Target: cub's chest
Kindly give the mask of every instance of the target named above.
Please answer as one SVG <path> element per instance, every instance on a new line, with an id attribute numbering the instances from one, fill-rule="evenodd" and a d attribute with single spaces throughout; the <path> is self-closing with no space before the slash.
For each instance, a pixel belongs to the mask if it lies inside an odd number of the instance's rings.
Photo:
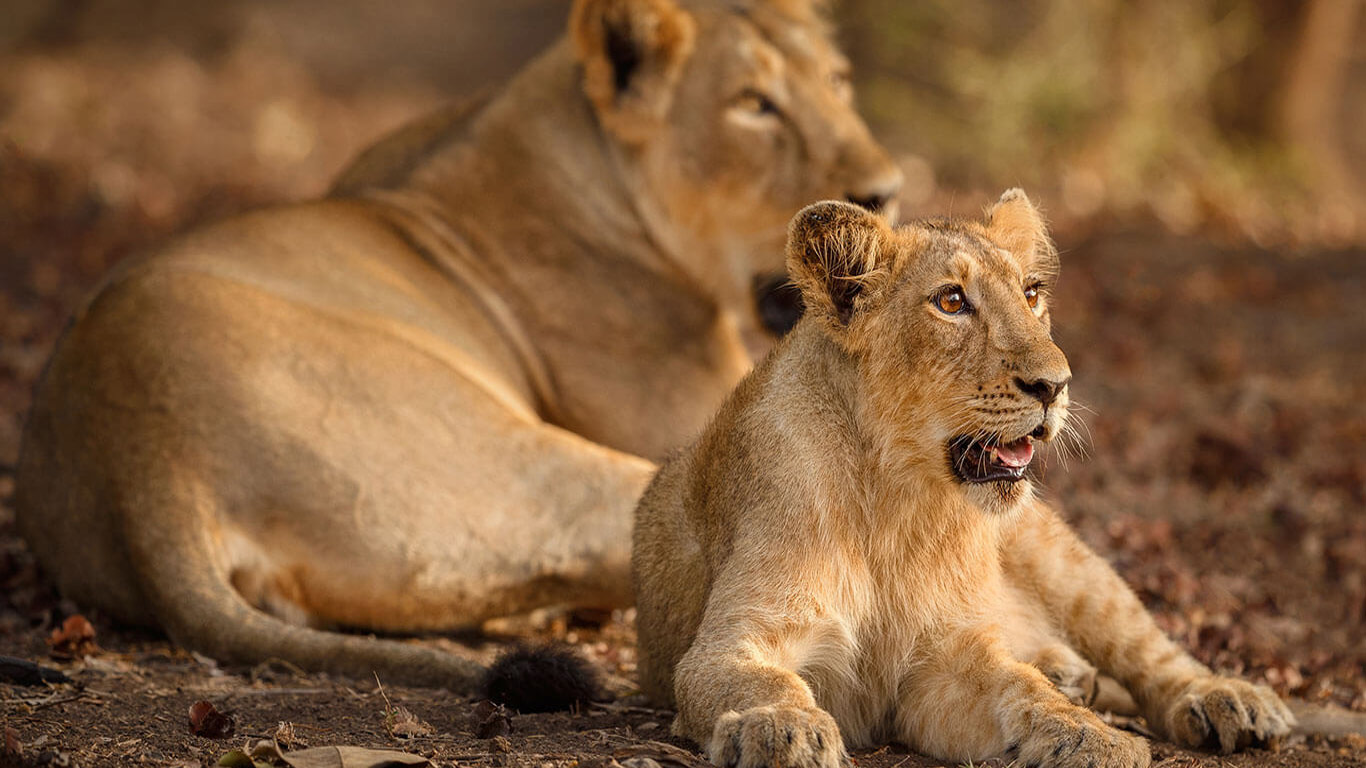
<path id="1" fill-rule="evenodd" d="M 795 671 L 808 683 L 819 707 L 830 713 L 840 724 L 846 742 L 853 746 L 867 746 L 885 742 L 892 738 L 899 690 L 915 662 L 918 640 L 916 629 L 911 624 L 885 617 L 870 618 L 856 625 L 833 618 L 814 634 L 823 641 L 809 644 L 805 656 Z"/>
<path id="2" fill-rule="evenodd" d="M 793 668 L 809 683 L 819 705 L 831 713 L 843 727 L 848 724 L 847 740 L 854 744 L 879 744 L 890 738 L 900 689 L 915 666 L 939 651 L 935 642 L 944 625 L 989 621 L 1002 599 L 1000 570 L 992 539 L 986 538 L 981 551 L 964 547 L 958 555 L 941 540 L 935 550 L 905 544 L 894 556 L 863 557 L 841 563 L 838 576 L 830 583 L 825 614 L 814 626 Z"/>

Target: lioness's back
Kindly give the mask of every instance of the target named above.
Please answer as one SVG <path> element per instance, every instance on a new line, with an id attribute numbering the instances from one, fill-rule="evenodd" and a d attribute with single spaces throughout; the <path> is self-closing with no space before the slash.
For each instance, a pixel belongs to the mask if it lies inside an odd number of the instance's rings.
<path id="1" fill-rule="evenodd" d="M 364 206 L 353 202 L 321 202 L 257 212 L 229 219 L 178 239 L 145 258 L 122 266 L 94 295 L 61 337 L 34 397 L 16 476 L 16 508 L 20 531 L 42 561 L 67 564 L 53 573 L 63 594 L 135 625 L 156 623 L 127 546 L 108 546 L 135 525 L 127 516 L 151 516 L 149 498 L 137 488 L 161 488 L 166 472 L 197 464 L 213 476 L 236 479 L 238 503 L 260 490 L 249 485 L 246 465 L 268 456 L 283 469 L 291 434 L 322 438 L 326 433 L 307 421 L 313 402 L 343 397 L 343 388 L 378 390 L 380 384 L 336 378 L 324 388 L 323 373 L 349 366 L 342 345 L 353 345 L 362 333 L 407 333 L 411 351 L 429 359 L 446 353 L 516 383 L 522 376 L 488 320 L 451 283 L 433 279 L 434 272 Z M 170 509 L 176 521 L 156 521 L 152 529 L 194 523 L 194 509 Z"/>

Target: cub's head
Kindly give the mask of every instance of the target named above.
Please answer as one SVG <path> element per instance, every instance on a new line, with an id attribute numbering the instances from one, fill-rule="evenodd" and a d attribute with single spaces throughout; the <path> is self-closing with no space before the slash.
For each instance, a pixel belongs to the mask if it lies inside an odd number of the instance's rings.
<path id="1" fill-rule="evenodd" d="M 789 239 L 789 268 L 800 286 L 807 309 L 806 323 L 816 324 L 837 343 L 857 370 L 855 376 L 872 430 L 884 452 L 910 459 L 915 470 L 961 487 L 969 498 L 991 512 L 1013 508 L 1031 492 L 1028 471 L 1037 443 L 1052 440 L 1066 422 L 1070 373 L 1066 358 L 1050 338 L 1050 296 L 1059 261 L 1040 215 L 1022 191 L 1013 188 L 988 210 L 984 220 L 926 220 L 895 229 L 857 206 L 828 201 L 807 207 L 792 220 Z"/>
<path id="2" fill-rule="evenodd" d="M 783 237 L 792 213 L 815 199 L 843 199 L 890 217 L 903 176 L 853 108 L 848 62 L 834 45 L 819 0 L 577 0 L 571 16 L 569 35 L 583 71 L 583 86 L 603 128 L 639 181 L 641 206 L 669 248 L 700 283 L 727 293 L 772 285 L 765 278 L 782 271 Z M 795 315 L 771 312 L 771 323 L 795 322 Z"/>

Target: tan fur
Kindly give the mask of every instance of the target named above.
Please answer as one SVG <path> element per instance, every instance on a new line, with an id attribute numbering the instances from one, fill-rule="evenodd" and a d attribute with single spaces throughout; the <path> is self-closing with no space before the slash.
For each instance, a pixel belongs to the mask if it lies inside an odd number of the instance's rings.
<path id="1" fill-rule="evenodd" d="M 30 545 L 66 596 L 127 622 L 159 625 L 192 649 L 240 663 L 278 657 L 308 668 L 468 689 L 479 670 L 467 661 L 402 643 L 316 630 L 339 626 L 394 632 L 448 629 L 550 603 L 618 605 L 628 602 L 631 511 L 659 456 L 696 431 L 751 364 L 750 347 L 764 345 L 750 289 L 755 276 L 782 268 L 782 234 L 792 211 L 821 196 L 895 192 L 898 174 L 830 75 L 844 63 L 819 22 L 755 1 L 742 14 L 726 3 L 661 0 L 578 0 L 565 38 L 489 99 L 414 123 L 364 154 L 324 200 L 259 211 L 191 232 L 111 276 L 59 344 L 28 418 L 17 482 L 19 522 Z M 773 93 L 784 117 L 747 114 L 746 87 Z"/>
<path id="2" fill-rule="evenodd" d="M 944 760 L 976 760 L 1004 754 L 1032 766 L 1144 766 L 1151 757 L 1143 740 L 1110 727 L 1084 706 L 1095 698 L 1098 670 L 1126 686 L 1157 733 L 1187 746 L 1211 743 L 1226 751 L 1286 733 L 1295 718 L 1268 688 L 1214 675 L 1165 637 L 1119 577 L 1034 495 L 1029 479 L 968 484 L 950 465 L 949 444 L 961 435 L 994 435 L 1005 443 L 1030 433 L 1047 442 L 1066 425 L 1066 384 L 1050 403 L 1024 385 L 1044 380 L 1067 382 L 1067 362 L 1050 338 L 1047 286 L 1031 309 L 1024 288 L 1057 273 L 1057 257 L 1036 209 L 1015 189 L 990 210 L 985 221 L 927 221 L 895 230 L 846 203 L 814 204 L 793 219 L 788 264 L 801 285 L 809 313 L 775 351 L 741 383 L 699 439 L 663 466 L 637 508 L 634 555 L 642 684 L 649 696 L 677 707 L 676 731 L 699 742 L 720 766 L 837 766 L 844 745 L 865 746 L 896 740 Z M 960 285 L 973 309 L 951 316 L 934 305 L 937 290 Z"/>

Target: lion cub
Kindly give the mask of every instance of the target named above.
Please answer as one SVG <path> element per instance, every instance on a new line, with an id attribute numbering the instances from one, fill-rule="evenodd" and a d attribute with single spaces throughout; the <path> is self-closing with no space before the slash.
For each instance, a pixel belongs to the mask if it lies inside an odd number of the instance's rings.
<path id="1" fill-rule="evenodd" d="M 1145 766 L 1151 758 L 1145 740 L 1112 728 L 1083 706 L 1093 694 L 1097 668 L 1126 686 L 1155 731 L 1185 746 L 1216 745 L 1225 752 L 1288 732 L 1294 716 L 1268 688 L 1214 675 L 1162 634 L 1124 582 L 1034 495 L 1027 471 L 1037 444 L 1053 439 L 1067 419 L 1069 367 L 1050 337 L 1050 290 L 1059 262 L 1039 214 L 1021 190 L 1009 190 L 982 221 L 934 220 L 895 229 L 856 206 L 828 201 L 803 209 L 789 227 L 788 268 L 801 289 L 807 314 L 778 348 L 741 383 L 697 442 L 664 465 L 638 505 L 634 541 L 642 683 L 649 695 L 678 709 L 675 731 L 698 742 L 719 766 L 836 767 L 846 747 L 896 740 L 941 759 L 962 760 L 1004 755 L 1031 766 Z"/>

